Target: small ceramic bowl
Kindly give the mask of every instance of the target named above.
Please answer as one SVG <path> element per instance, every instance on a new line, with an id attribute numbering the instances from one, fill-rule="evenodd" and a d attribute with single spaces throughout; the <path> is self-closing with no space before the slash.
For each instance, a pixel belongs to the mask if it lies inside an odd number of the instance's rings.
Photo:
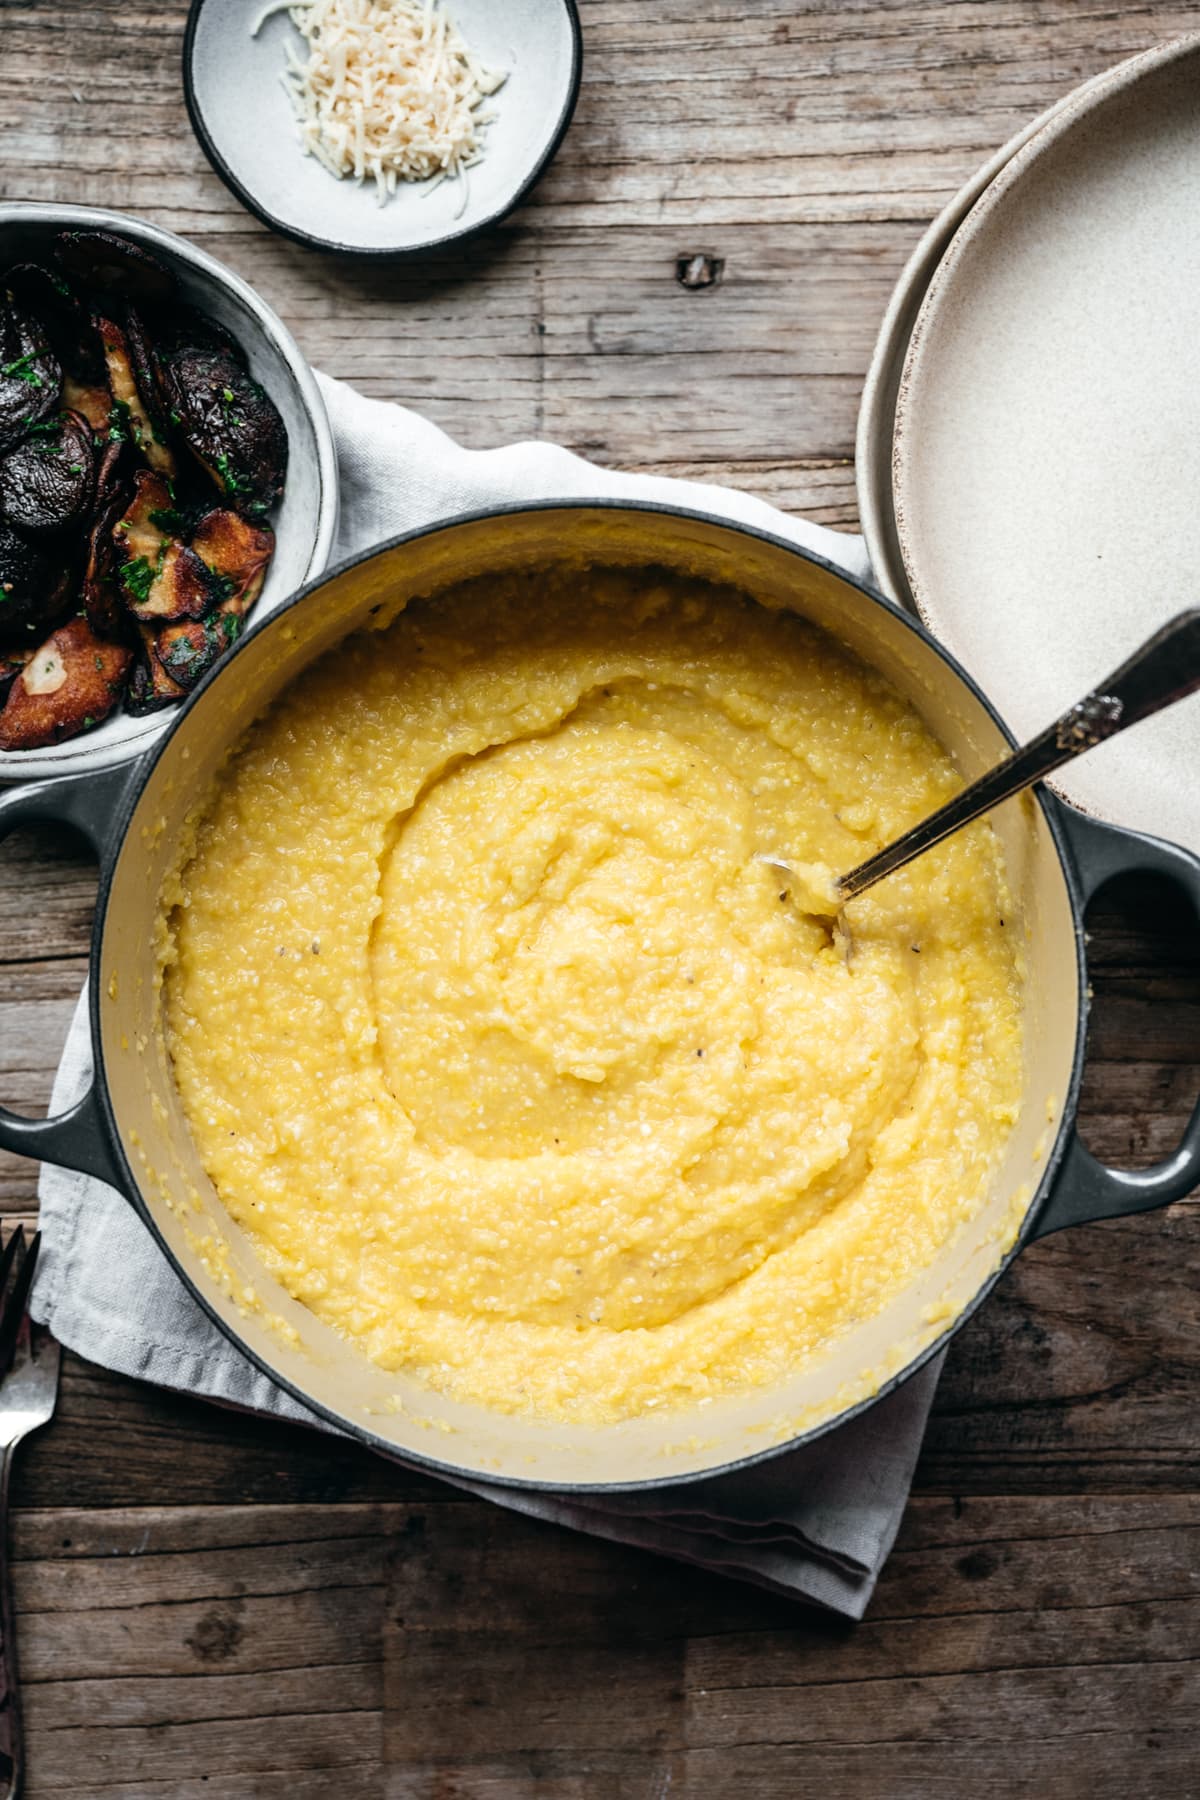
<path id="1" fill-rule="evenodd" d="M 261 593 L 250 614 L 251 623 L 273 611 L 299 587 L 318 576 L 329 561 L 337 525 L 338 491 L 336 451 L 324 404 L 312 371 L 284 325 L 244 281 L 211 257 L 176 236 L 150 224 L 107 209 L 33 203 L 0 204 L 0 271 L 21 260 L 45 258 L 59 230 L 108 230 L 145 247 L 175 270 L 184 300 L 225 326 L 245 351 L 250 370 L 278 407 L 288 433 L 289 459 L 284 499 L 270 518 L 277 546 Z M 173 709 L 138 718 L 119 709 L 102 724 L 62 744 L 39 750 L 0 752 L 0 783 L 36 779 L 107 767 L 140 753 L 169 726 Z"/>
<path id="2" fill-rule="evenodd" d="M 307 246 L 343 253 L 394 259 L 422 253 L 460 241 L 503 218 L 527 194 L 551 161 L 571 120 L 580 86 L 583 42 L 575 0 L 446 0 L 446 12 L 483 66 L 507 76 L 487 107 L 496 116 L 486 129 L 484 155 L 463 179 L 403 184 L 381 205 L 373 183 L 336 178 L 302 149 L 291 101 L 282 79 L 288 43 L 303 54 L 303 41 L 284 10 L 261 21 L 267 0 L 192 0 L 184 46 L 184 91 L 193 128 L 213 168 L 238 199 L 267 226 Z"/>

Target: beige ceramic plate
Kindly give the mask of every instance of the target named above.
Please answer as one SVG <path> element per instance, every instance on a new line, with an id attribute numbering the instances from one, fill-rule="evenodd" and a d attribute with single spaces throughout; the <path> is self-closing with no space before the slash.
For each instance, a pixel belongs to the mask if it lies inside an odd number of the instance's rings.
<path id="1" fill-rule="evenodd" d="M 983 685 L 1019 736 L 1029 735 L 1104 676 L 1153 626 L 1198 597 L 1200 574 L 1200 46 L 1199 35 L 1148 52 L 1081 89 L 1001 171 L 955 236 L 929 287 L 912 337 L 897 404 L 893 481 L 897 531 L 909 584 L 923 618 Z M 1200 848 L 1200 699 L 1193 699 L 1082 760 L 1061 783 L 1071 799 L 1102 815 Z"/>
<path id="2" fill-rule="evenodd" d="M 986 161 L 943 208 L 921 237 L 894 288 L 879 332 L 862 395 L 858 418 L 855 465 L 859 517 L 877 585 L 899 604 L 913 608 L 895 526 L 892 486 L 892 460 L 896 405 L 903 367 L 915 322 L 931 280 L 956 230 L 998 173 L 1033 136 L 1093 83 L 1089 81 L 1066 95 L 1023 127 Z"/>

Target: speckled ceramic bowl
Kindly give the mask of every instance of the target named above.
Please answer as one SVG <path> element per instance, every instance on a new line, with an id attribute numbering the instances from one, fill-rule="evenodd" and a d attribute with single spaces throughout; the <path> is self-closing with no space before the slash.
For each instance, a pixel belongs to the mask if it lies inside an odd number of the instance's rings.
<path id="1" fill-rule="evenodd" d="M 298 587 L 319 575 L 329 561 L 337 525 L 338 495 L 336 452 L 322 397 L 312 371 L 286 328 L 247 284 L 213 258 L 168 231 L 116 212 L 77 206 L 13 203 L 0 205 L 0 269 L 23 259 L 44 257 L 57 231 L 64 229 L 106 229 L 143 245 L 173 268 L 185 300 L 226 326 L 245 351 L 252 375 L 263 385 L 283 417 L 289 440 L 289 465 L 284 499 L 270 520 L 276 534 L 276 548 L 262 591 L 248 618 L 252 624 L 276 609 Z M 138 718 L 119 709 L 98 727 L 62 744 L 39 750 L 0 752 L 0 781 L 12 782 L 104 768 L 140 753 L 170 726 L 173 709 Z"/>
<path id="2" fill-rule="evenodd" d="M 184 91 L 193 126 L 212 167 L 240 201 L 269 227 L 309 247 L 379 258 L 400 258 L 449 246 L 498 221 L 521 201 L 546 169 L 570 123 L 581 81 L 582 37 L 575 0 L 448 0 L 446 11 L 483 65 L 508 77 L 487 106 L 497 117 L 487 128 L 485 154 L 464 181 L 403 184 L 383 206 L 372 184 L 337 179 L 301 148 L 292 106 L 282 78 L 288 40 L 301 52 L 304 44 L 285 11 L 269 16 L 254 35 L 267 0 L 192 0 L 184 46 Z"/>
<path id="3" fill-rule="evenodd" d="M 1125 61 L 1078 91 L 1005 166 L 957 230 L 926 291 L 911 337 L 896 404 L 892 475 L 896 531 L 909 588 L 925 623 L 987 689 L 1021 739 L 1031 736 L 1174 613 L 1195 603 L 1195 572 L 1200 553 L 1196 306 L 1200 251 L 1200 32 Z M 1059 773 L 1054 785 L 1086 811 L 1200 849 L 1200 804 L 1193 775 L 1200 752 L 1200 701 L 1192 699 Z"/>

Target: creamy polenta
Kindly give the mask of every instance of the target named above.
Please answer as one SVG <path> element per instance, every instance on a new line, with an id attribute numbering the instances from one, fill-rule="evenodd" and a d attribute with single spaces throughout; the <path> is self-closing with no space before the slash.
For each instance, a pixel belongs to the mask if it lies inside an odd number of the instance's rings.
<path id="1" fill-rule="evenodd" d="M 224 1204 L 289 1291 L 383 1366 L 494 1409 L 597 1422 L 696 1403 L 782 1380 L 896 1295 L 980 1206 L 1020 1103 L 1021 982 L 998 842 L 986 823 L 972 827 L 850 905 L 839 924 L 802 912 L 763 852 L 838 871 L 850 867 L 945 799 L 960 783 L 949 758 L 901 696 L 812 627 L 730 592 L 650 572 L 570 569 L 479 581 L 419 603 L 320 660 L 252 729 L 204 807 L 170 891 L 163 949 L 166 1025 L 178 1086 L 200 1155 Z"/>

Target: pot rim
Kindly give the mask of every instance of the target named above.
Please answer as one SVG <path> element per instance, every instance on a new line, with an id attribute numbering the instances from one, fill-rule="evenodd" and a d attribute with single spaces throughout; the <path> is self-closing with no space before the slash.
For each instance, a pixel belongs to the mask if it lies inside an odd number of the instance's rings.
<path id="1" fill-rule="evenodd" d="M 1076 966 L 1076 1029 L 1070 1074 L 1053 1141 L 1014 1243 L 947 1326 L 868 1396 L 780 1443 L 698 1470 L 631 1481 L 561 1481 L 493 1474 L 395 1446 L 360 1422 L 315 1399 L 242 1340 L 165 1242 L 126 1154 L 112 1105 L 102 1043 L 99 967 L 114 873 L 125 847 L 132 815 L 154 769 L 168 752 L 181 721 L 227 673 L 246 644 L 287 619 L 292 610 L 353 568 L 429 536 L 528 513 L 605 511 L 680 518 L 760 541 L 832 573 L 896 619 L 934 652 L 981 705 L 1010 747 L 1014 736 L 982 689 L 918 618 L 829 559 L 772 532 L 699 509 L 603 496 L 525 501 L 475 509 L 399 533 L 327 569 L 258 622 L 206 675 L 175 713 L 166 732 L 132 765 L 108 829 L 106 853 L 102 861 L 91 941 L 89 1015 L 99 1112 L 127 1198 L 152 1234 L 166 1260 L 213 1324 L 259 1372 L 319 1419 L 386 1458 L 451 1481 L 467 1480 L 506 1490 L 577 1495 L 651 1493 L 734 1475 L 806 1446 L 866 1413 L 938 1356 L 984 1302 L 1029 1240 L 1051 1195 L 1073 1131 L 1082 1079 L 1088 1006 L 1082 894 L 1060 817 L 1063 803 L 1039 787 L 1032 790 L 1054 844 L 1071 907 Z"/>

